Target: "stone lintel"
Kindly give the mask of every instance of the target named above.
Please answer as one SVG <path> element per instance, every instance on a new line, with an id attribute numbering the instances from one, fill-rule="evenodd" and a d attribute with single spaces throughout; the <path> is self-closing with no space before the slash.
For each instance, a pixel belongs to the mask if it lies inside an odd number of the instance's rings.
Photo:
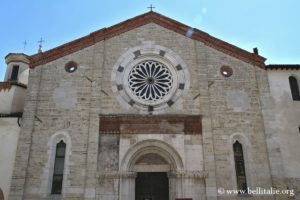
<path id="1" fill-rule="evenodd" d="M 204 179 L 208 177 L 208 172 L 206 171 L 171 171 L 169 172 L 168 173 L 168 177 L 171 178 L 183 178 Z"/>
<path id="2" fill-rule="evenodd" d="M 204 179 L 208 177 L 208 172 L 206 171 L 169 171 L 168 173 L 167 171 L 168 178 L 183 178 Z M 110 171 L 103 173 L 98 173 L 97 176 L 98 179 L 111 179 L 128 178 L 136 178 L 137 174 L 137 172 L 125 172 L 113 171 Z"/>
<path id="3" fill-rule="evenodd" d="M 111 179 L 128 178 L 136 178 L 137 173 L 135 172 L 125 172 L 113 171 L 110 171 L 106 172 L 98 173 L 97 176 L 98 179 Z"/>
<path id="4" fill-rule="evenodd" d="M 178 134 L 195 135 L 202 134 L 202 119 L 201 115 L 140 115 L 100 115 L 99 124 L 100 122 L 99 134 L 143 134 L 147 133 L 156 134 Z"/>

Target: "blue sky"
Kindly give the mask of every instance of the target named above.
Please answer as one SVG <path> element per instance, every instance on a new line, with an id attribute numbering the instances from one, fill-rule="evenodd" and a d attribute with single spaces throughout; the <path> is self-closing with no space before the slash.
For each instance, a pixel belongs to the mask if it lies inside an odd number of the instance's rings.
<path id="1" fill-rule="evenodd" d="M 48 50 L 57 46 L 86 35 L 101 28 L 110 26 L 148 11 L 147 7 L 152 3 L 156 7 L 154 11 L 188 25 L 206 32 L 213 36 L 235 45 L 248 51 L 252 51 L 253 47 L 258 47 L 260 54 L 268 59 L 266 64 L 293 64 L 295 63 L 300 64 L 300 0 L 294 0 L 187 0 L 111 0 L 107 1 L 95 0 L 41 0 L 13 0 L 0 0 L 1 5 L 0 12 L 0 79 L 3 79 L 6 67 L 4 57 L 11 52 L 22 52 L 29 55 L 36 53 L 38 48 L 38 41 L 42 36 L 45 41 L 43 46 L 43 50 Z M 26 39 L 27 43 L 25 50 L 23 44 Z"/>

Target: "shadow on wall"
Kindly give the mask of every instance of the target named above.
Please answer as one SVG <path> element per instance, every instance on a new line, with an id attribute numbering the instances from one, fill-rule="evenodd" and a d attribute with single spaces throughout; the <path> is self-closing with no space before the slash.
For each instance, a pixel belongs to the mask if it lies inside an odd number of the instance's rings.
<path id="1" fill-rule="evenodd" d="M 4 200 L 4 195 L 2 189 L 0 187 L 0 200 Z"/>

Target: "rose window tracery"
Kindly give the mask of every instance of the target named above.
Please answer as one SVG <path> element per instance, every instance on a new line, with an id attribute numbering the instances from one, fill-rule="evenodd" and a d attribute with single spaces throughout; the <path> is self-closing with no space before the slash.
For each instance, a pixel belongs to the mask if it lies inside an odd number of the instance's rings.
<path id="1" fill-rule="evenodd" d="M 145 61 L 140 63 L 133 67 L 129 74 L 128 81 L 129 87 L 135 96 L 142 100 L 146 101 L 150 103 L 154 103 L 156 101 L 161 99 L 169 93 L 172 88 L 173 84 L 173 80 L 171 71 L 167 67 L 161 63 L 156 61 Z"/>
<path id="2" fill-rule="evenodd" d="M 190 84 L 189 72 L 187 66 L 180 56 L 171 50 L 159 45 L 150 42 L 142 45 L 131 48 L 125 51 L 114 64 L 111 76 L 112 90 L 114 93 L 116 98 L 122 107 L 128 110 L 134 109 L 144 114 L 161 114 L 167 112 L 169 108 L 173 110 L 181 108 L 183 100 L 183 96 L 187 94 Z"/>

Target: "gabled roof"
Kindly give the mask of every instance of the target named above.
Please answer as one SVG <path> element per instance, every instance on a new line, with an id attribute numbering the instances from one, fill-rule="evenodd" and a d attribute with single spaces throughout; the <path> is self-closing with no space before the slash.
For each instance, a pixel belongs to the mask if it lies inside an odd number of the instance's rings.
<path id="1" fill-rule="evenodd" d="M 266 69 L 270 69 L 270 70 L 274 69 L 278 70 L 279 69 L 283 70 L 284 69 L 291 69 L 300 70 L 300 64 L 270 64 L 266 66 Z"/>
<path id="2" fill-rule="evenodd" d="M 182 35 L 186 36 L 188 31 L 191 30 L 191 27 L 164 16 L 155 12 L 150 11 L 146 13 L 112 26 L 110 27 L 101 29 L 81 38 L 78 39 L 44 52 L 33 55 L 29 57 L 30 63 L 30 67 L 32 68 L 52 61 L 90 46 L 91 46 L 100 41 L 114 37 L 123 33 L 142 26 L 150 23 L 154 23 Z M 189 38 L 202 42 L 208 46 L 218 50 L 226 54 L 230 55 L 248 63 L 264 68 L 265 66 L 264 62 L 266 59 L 254 53 L 251 53 L 228 43 L 209 35 L 208 33 L 201 31 L 197 29 L 192 29 L 193 33 Z"/>

